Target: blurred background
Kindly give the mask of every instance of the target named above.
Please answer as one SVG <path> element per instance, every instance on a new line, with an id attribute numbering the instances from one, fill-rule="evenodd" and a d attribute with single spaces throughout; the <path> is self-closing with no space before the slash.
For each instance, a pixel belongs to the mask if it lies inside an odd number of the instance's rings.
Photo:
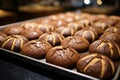
<path id="1" fill-rule="evenodd" d="M 35 18 L 39 17 L 43 17 L 49 15 L 59 13 L 68 11 L 72 11 L 85 12 L 95 14 L 103 14 L 112 15 L 116 15 L 120 16 L 120 0 L 0 0 L 0 25 L 3 25 L 12 23 L 21 21 Z"/>

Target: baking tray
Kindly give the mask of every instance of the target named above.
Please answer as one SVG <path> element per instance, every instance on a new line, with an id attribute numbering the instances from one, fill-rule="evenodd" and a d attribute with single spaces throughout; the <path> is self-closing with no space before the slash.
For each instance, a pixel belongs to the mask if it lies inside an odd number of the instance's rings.
<path id="1" fill-rule="evenodd" d="M 97 78 L 81 73 L 77 72 L 76 69 L 67 69 L 56 65 L 52 64 L 46 62 L 45 59 L 37 59 L 30 57 L 24 55 L 16 52 L 11 51 L 6 49 L 0 48 L 0 53 L 6 56 L 10 56 L 8 57 L 16 59 L 19 60 L 23 61 L 21 62 L 26 62 L 32 65 L 39 67 L 43 69 L 49 70 L 57 73 L 68 77 L 71 78 L 75 79 L 76 80 L 99 80 L 101 79 Z M 0 26 L 0 31 L 4 28 L 10 26 L 19 25 L 21 23 L 28 21 L 29 22 L 30 21 L 34 21 L 42 18 L 35 18 L 37 19 L 33 19 L 24 21 L 11 24 Z M 117 80 L 120 74 L 120 63 L 115 74 L 114 73 L 114 77 L 110 80 Z"/>

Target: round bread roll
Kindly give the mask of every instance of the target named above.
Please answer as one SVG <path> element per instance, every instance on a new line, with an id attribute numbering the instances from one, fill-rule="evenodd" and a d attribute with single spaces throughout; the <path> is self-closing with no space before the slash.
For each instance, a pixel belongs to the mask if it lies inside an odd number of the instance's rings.
<path id="1" fill-rule="evenodd" d="M 92 23 L 90 20 L 86 19 L 81 19 L 77 22 L 80 24 L 84 26 L 85 27 L 87 27 L 93 24 Z"/>
<path id="2" fill-rule="evenodd" d="M 112 61 L 113 60 L 111 60 L 107 57 L 103 55 L 101 55 L 97 53 L 94 53 L 87 55 L 79 59 L 76 65 L 78 73 L 79 72 L 84 73 L 94 77 L 100 78 L 104 79 L 112 77 L 115 72 L 115 67 Z"/>
<path id="3" fill-rule="evenodd" d="M 118 33 L 119 34 L 120 33 L 120 29 L 116 27 L 111 27 L 107 28 L 104 32 L 104 33 L 108 32 L 113 33 Z"/>
<path id="4" fill-rule="evenodd" d="M 105 22 L 99 21 L 98 21 L 94 23 L 93 26 L 98 27 L 104 30 L 109 27 L 111 26 Z"/>
<path id="5" fill-rule="evenodd" d="M 81 36 L 85 38 L 91 43 L 98 38 L 98 35 L 95 31 L 87 29 L 83 29 L 78 31 L 73 35 L 77 36 Z"/>
<path id="6" fill-rule="evenodd" d="M 28 21 L 21 23 L 20 26 L 22 28 L 25 30 L 26 29 L 33 29 L 37 28 L 37 23 Z"/>
<path id="7" fill-rule="evenodd" d="M 21 33 L 23 30 L 24 29 L 18 26 L 8 26 L 10 27 L 6 27 L 3 29 L 4 30 L 2 31 L 8 35 L 17 35 L 21 34 Z"/>
<path id="8" fill-rule="evenodd" d="M 104 30 L 99 27 L 91 26 L 83 28 L 89 30 L 96 32 L 98 35 L 98 36 L 104 33 Z"/>
<path id="9" fill-rule="evenodd" d="M 43 32 L 43 33 L 50 32 L 54 31 L 55 27 L 53 25 L 45 24 L 39 24 L 38 23 L 37 28 Z"/>
<path id="10" fill-rule="evenodd" d="M 39 39 L 40 40 L 44 40 L 48 42 L 53 46 L 60 45 L 62 40 L 65 39 L 63 38 L 65 37 L 60 34 L 53 32 L 48 32 L 50 33 L 45 33 L 40 36 Z"/>
<path id="11" fill-rule="evenodd" d="M 28 29 L 23 31 L 22 31 L 21 35 L 24 36 L 30 40 L 36 39 L 40 38 L 38 37 L 44 33 L 38 29 Z"/>
<path id="12" fill-rule="evenodd" d="M 2 48 L 3 48 L 13 51 L 17 52 L 21 51 L 21 49 L 23 46 L 28 40 L 26 37 L 19 35 L 11 35 L 9 36 L 8 36 L 2 40 Z"/>
<path id="13" fill-rule="evenodd" d="M 68 27 L 72 28 L 72 30 L 73 28 L 75 32 L 82 29 L 83 28 L 85 27 L 81 24 L 77 22 L 70 22 L 72 23 L 68 23 L 67 26 Z"/>
<path id="14" fill-rule="evenodd" d="M 75 32 L 74 29 L 67 27 L 61 26 L 63 27 L 58 27 L 55 31 L 55 32 L 60 34 L 64 36 L 65 37 L 72 36 L 74 33 Z"/>
<path id="15" fill-rule="evenodd" d="M 54 47 L 51 49 L 49 51 L 46 55 L 46 62 L 57 65 L 63 67 L 67 68 L 71 68 L 75 66 L 77 61 L 78 61 L 79 57 L 79 54 L 76 52 L 78 51 L 76 51 L 72 48 L 64 48 L 61 46 L 57 46 L 55 47 Z"/>
<path id="16" fill-rule="evenodd" d="M 120 44 L 120 35 L 117 33 L 105 32 L 104 34 L 99 37 L 99 39 L 103 39 L 110 40 L 117 43 L 118 44 Z"/>
<path id="17" fill-rule="evenodd" d="M 92 53 L 96 53 L 103 54 L 107 56 L 112 59 L 118 59 L 120 56 L 120 49 L 118 45 L 114 42 L 109 40 L 106 40 L 102 39 L 104 40 L 98 40 L 92 43 L 89 48 L 89 52 Z"/>
<path id="18" fill-rule="evenodd" d="M 32 40 L 28 42 L 22 47 L 21 52 L 23 54 L 34 58 L 41 59 L 41 58 L 45 58 L 46 53 L 50 50 L 49 49 L 53 48 L 52 47 L 48 42 L 44 41 L 34 40 Z"/>
<path id="19" fill-rule="evenodd" d="M 56 27 L 54 28 L 57 28 L 63 26 L 67 26 L 65 25 L 69 24 L 61 19 L 59 19 L 51 23 Z"/>
<path id="20" fill-rule="evenodd" d="M 65 48 L 69 48 L 69 47 L 74 49 L 79 52 L 87 51 L 89 47 L 90 44 L 86 38 L 79 36 L 71 36 L 66 38 L 62 41 L 61 45 Z"/>

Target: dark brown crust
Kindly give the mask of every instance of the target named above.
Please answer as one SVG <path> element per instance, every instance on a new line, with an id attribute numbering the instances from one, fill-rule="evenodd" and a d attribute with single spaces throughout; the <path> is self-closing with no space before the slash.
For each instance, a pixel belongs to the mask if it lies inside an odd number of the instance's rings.
<path id="1" fill-rule="evenodd" d="M 21 33 L 23 30 L 24 29 L 18 26 L 10 26 L 5 28 L 4 27 L 3 32 L 6 33 L 8 35 L 17 35 L 21 34 Z"/>
<path id="2" fill-rule="evenodd" d="M 93 26 L 98 27 L 104 30 L 109 27 L 111 26 L 107 23 L 103 21 L 98 21 L 94 23 Z"/>
<path id="3" fill-rule="evenodd" d="M 36 39 L 40 38 L 38 37 L 44 33 L 37 29 L 28 29 L 23 31 L 22 31 L 21 35 L 24 36 L 30 40 Z"/>
<path id="4" fill-rule="evenodd" d="M 8 36 L 3 32 L 0 32 L 0 48 L 2 44 L 2 40 Z"/>
<path id="5" fill-rule="evenodd" d="M 77 22 L 70 22 L 72 23 L 68 23 L 67 26 L 68 27 L 72 28 L 72 30 L 73 28 L 75 32 L 82 29 L 83 27 L 84 29 L 84 25 L 81 24 Z"/>
<path id="6" fill-rule="evenodd" d="M 73 35 L 77 36 L 81 36 L 85 38 L 91 43 L 98 38 L 98 35 L 95 31 L 86 29 L 83 29 L 78 31 Z"/>
<path id="7" fill-rule="evenodd" d="M 108 28 L 103 32 L 105 32 L 116 33 L 120 34 L 120 28 L 114 27 L 110 27 Z"/>
<path id="8" fill-rule="evenodd" d="M 120 44 L 120 37 L 118 33 L 113 33 L 107 32 L 105 33 L 99 37 L 99 39 L 103 39 L 110 40 L 117 43 L 118 44 Z"/>
<path id="9" fill-rule="evenodd" d="M 65 48 L 69 48 L 70 47 L 74 49 L 79 52 L 87 51 L 89 47 L 90 44 L 87 39 L 80 36 L 71 36 L 66 38 L 62 41 L 61 45 Z M 73 44 L 74 44 L 74 45 L 73 46 Z"/>
<path id="10" fill-rule="evenodd" d="M 66 22 L 61 19 L 57 20 L 51 23 L 56 27 L 54 28 L 57 28 L 62 26 L 66 26 L 67 24 L 67 22 Z"/>
<path id="11" fill-rule="evenodd" d="M 7 35 L 3 32 L 1 30 L 0 35 L 2 37 L 7 37 Z"/>
<path id="12" fill-rule="evenodd" d="M 33 40 L 28 42 L 22 47 L 21 53 L 28 56 L 39 59 L 41 58 L 45 58 L 46 53 L 50 50 L 49 49 L 53 48 L 52 47 L 48 42 L 44 41 Z"/>
<path id="13" fill-rule="evenodd" d="M 10 36 L 9 36 L 5 38 L 4 39 L 2 42 L 2 48 L 4 48 L 12 51 L 19 52 L 24 44 L 29 40 L 25 37 L 20 35 L 12 35 Z"/>
<path id="14" fill-rule="evenodd" d="M 86 19 L 82 19 L 77 22 L 81 24 L 85 27 L 87 27 L 92 25 L 93 24 L 90 20 Z"/>
<path id="15" fill-rule="evenodd" d="M 55 32 L 60 34 L 64 36 L 65 37 L 72 36 L 74 33 L 75 32 L 74 29 L 67 27 L 61 26 L 63 27 L 58 27 L 55 31 Z"/>
<path id="16" fill-rule="evenodd" d="M 71 67 L 75 66 L 76 63 L 79 58 L 79 55 L 74 49 L 70 48 L 64 48 L 61 46 L 57 46 L 59 47 L 54 47 L 51 49 L 49 51 L 46 55 L 46 61 L 53 64 L 63 67 L 67 68 L 71 68 Z"/>
<path id="17" fill-rule="evenodd" d="M 50 32 L 54 31 L 55 27 L 53 25 L 45 24 L 39 24 L 38 23 L 37 28 L 43 32 L 43 33 Z"/>
<path id="18" fill-rule="evenodd" d="M 93 54 L 87 55 L 79 59 L 76 66 L 77 66 L 77 71 L 80 72 L 90 75 L 95 77 L 107 79 L 105 78 L 111 78 L 109 77 L 113 76 L 114 72 L 115 72 L 115 68 L 112 61 L 110 59 L 103 55 L 95 53 L 91 53 Z"/>
<path id="19" fill-rule="evenodd" d="M 88 26 L 90 27 L 86 27 L 83 29 L 91 30 L 98 34 L 99 35 L 103 34 L 104 32 L 104 30 L 98 27 L 92 26 Z"/>
<path id="20" fill-rule="evenodd" d="M 116 23 L 115 27 L 120 29 L 120 21 L 117 23 Z"/>
<path id="21" fill-rule="evenodd" d="M 118 50 L 120 50 L 117 44 L 114 42 L 107 40 L 98 40 L 94 42 L 90 45 L 89 50 L 90 53 L 98 53 L 103 54 L 107 56 L 112 59 L 118 59 L 120 56 L 120 51 Z M 102 44 L 103 44 L 103 45 L 102 46 Z"/>
<path id="22" fill-rule="evenodd" d="M 45 33 L 40 36 L 39 39 L 40 40 L 45 40 L 51 44 L 53 46 L 60 45 L 62 40 L 65 39 L 63 38 L 65 37 L 60 34 L 53 32 L 48 32 L 50 33 Z"/>
<path id="23" fill-rule="evenodd" d="M 37 24 L 34 22 L 27 21 L 29 22 L 25 21 L 27 22 L 21 23 L 20 27 L 24 29 L 24 30 L 29 29 L 33 29 L 37 28 Z"/>

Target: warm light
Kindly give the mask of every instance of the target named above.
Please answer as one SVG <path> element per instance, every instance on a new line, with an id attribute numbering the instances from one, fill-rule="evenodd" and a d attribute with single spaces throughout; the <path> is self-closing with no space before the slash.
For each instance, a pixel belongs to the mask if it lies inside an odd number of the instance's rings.
<path id="1" fill-rule="evenodd" d="M 102 5 L 102 0 L 97 0 L 97 4 L 99 5 Z"/>
<path id="2" fill-rule="evenodd" d="M 0 9 L 0 13 L 3 13 L 5 11 L 1 10 Z"/>
<path id="3" fill-rule="evenodd" d="M 54 4 L 54 6 L 59 6 L 61 4 L 57 1 L 55 1 Z"/>
<path id="4" fill-rule="evenodd" d="M 84 0 L 84 3 L 88 5 L 89 3 L 90 5 L 90 0 Z"/>

